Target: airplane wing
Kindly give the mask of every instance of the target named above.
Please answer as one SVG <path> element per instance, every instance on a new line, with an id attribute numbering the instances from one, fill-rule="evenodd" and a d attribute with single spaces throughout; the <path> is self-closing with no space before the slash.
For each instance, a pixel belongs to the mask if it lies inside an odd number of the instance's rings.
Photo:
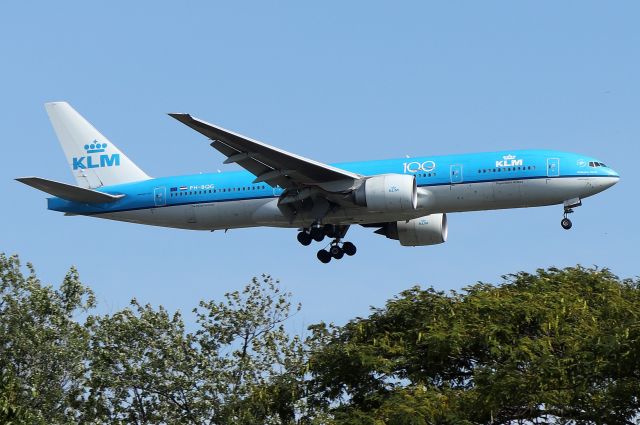
<path id="1" fill-rule="evenodd" d="M 351 172 L 293 154 L 195 118 L 188 114 L 180 113 L 170 113 L 169 115 L 212 140 L 212 146 L 228 158 L 223 163 L 236 163 L 256 176 L 255 182 L 265 182 L 272 186 L 279 186 L 286 189 L 313 186 L 327 187 L 330 183 L 334 189 L 343 189 L 351 188 L 362 176 Z"/>

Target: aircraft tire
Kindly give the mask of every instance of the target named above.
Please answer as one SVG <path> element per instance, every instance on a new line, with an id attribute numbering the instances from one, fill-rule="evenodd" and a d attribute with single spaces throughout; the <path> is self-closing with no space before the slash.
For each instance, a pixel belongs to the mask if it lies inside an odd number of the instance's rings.
<path id="1" fill-rule="evenodd" d="M 304 245 L 302 246 L 307 246 L 311 244 L 312 240 L 311 236 L 306 232 L 302 231 L 298 233 L 297 238 L 300 244 Z"/>
<path id="2" fill-rule="evenodd" d="M 563 218 L 561 221 L 561 226 L 566 230 L 567 230 L 571 229 L 572 225 L 572 224 L 571 220 L 567 218 Z"/>
<path id="3" fill-rule="evenodd" d="M 353 243 L 349 242 L 345 242 L 342 247 L 342 249 L 346 255 L 351 256 L 355 255 L 355 254 L 357 251 L 356 247 Z"/>
<path id="4" fill-rule="evenodd" d="M 325 264 L 330 262 L 332 257 L 329 251 L 323 250 L 319 250 L 317 253 L 317 257 L 322 263 L 326 263 Z"/>
<path id="5" fill-rule="evenodd" d="M 330 247 L 329 252 L 333 258 L 337 259 L 341 259 L 344 255 L 344 252 L 342 248 L 341 249 L 338 245 L 334 245 Z"/>
<path id="6" fill-rule="evenodd" d="M 321 242 L 324 238 L 325 236 L 323 231 L 322 228 L 316 227 L 312 227 L 310 230 L 310 234 L 313 239 L 318 242 Z"/>

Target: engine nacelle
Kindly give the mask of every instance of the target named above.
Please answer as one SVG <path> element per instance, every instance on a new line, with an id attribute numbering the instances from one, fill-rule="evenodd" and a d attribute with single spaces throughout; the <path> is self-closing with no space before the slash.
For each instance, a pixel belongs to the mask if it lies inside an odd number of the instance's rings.
<path id="1" fill-rule="evenodd" d="M 447 240 L 448 232 L 448 228 L 446 214 L 432 214 L 427 216 L 421 217 L 407 221 L 402 221 L 386 223 L 383 227 L 375 232 L 383 235 L 391 239 L 398 240 L 404 246 L 421 246 L 438 244 L 443 243 Z"/>
<path id="2" fill-rule="evenodd" d="M 402 174 L 388 174 L 370 177 L 354 192 L 354 201 L 357 205 L 365 207 L 373 211 L 390 212 L 404 212 L 416 210 L 417 205 L 417 186 L 415 176 Z"/>

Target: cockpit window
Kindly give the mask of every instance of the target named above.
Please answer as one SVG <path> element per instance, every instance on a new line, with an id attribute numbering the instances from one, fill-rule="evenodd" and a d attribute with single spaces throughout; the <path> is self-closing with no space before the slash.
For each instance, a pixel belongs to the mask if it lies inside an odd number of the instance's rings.
<path id="1" fill-rule="evenodd" d="M 589 161 L 589 166 L 592 167 L 606 167 L 606 165 L 604 163 L 592 161 L 590 163 Z"/>

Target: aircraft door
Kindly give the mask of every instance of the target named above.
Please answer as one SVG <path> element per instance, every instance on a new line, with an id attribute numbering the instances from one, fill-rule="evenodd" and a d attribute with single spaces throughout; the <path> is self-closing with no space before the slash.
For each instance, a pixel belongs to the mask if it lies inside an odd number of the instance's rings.
<path id="1" fill-rule="evenodd" d="M 462 174 L 463 166 L 459 164 L 455 164 L 450 166 L 450 180 L 452 184 L 461 183 L 463 182 L 463 176 Z"/>
<path id="2" fill-rule="evenodd" d="M 166 188 L 164 187 L 156 187 L 158 188 L 154 188 L 154 203 L 157 207 L 166 205 Z"/>
<path id="3" fill-rule="evenodd" d="M 558 177 L 560 174 L 560 169 L 559 158 L 548 158 L 547 161 L 547 176 L 550 177 Z"/>
<path id="4" fill-rule="evenodd" d="M 547 158 L 547 177 L 558 177 L 560 174 L 560 158 Z"/>

